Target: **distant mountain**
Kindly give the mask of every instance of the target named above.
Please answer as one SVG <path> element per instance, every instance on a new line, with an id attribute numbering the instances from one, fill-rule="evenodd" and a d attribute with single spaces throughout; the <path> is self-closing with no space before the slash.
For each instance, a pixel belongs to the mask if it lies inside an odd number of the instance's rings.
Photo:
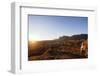
<path id="1" fill-rule="evenodd" d="M 76 34 L 78 35 L 66 36 L 59 37 L 59 40 L 76 40 L 83 39 L 87 39 L 88 38 L 88 34 Z"/>

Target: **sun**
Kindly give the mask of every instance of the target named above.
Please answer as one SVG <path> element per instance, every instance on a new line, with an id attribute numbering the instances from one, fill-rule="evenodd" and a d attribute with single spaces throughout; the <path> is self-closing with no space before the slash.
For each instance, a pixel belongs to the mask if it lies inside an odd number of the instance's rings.
<path id="1" fill-rule="evenodd" d="M 31 36 L 30 35 L 29 40 L 30 42 L 35 43 L 41 39 L 39 37 Z"/>

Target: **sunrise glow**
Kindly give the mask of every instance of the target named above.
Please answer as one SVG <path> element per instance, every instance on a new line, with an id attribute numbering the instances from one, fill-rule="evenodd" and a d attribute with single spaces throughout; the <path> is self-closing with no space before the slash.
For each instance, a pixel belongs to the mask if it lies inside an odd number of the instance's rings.
<path id="1" fill-rule="evenodd" d="M 35 42 L 40 41 L 40 38 L 32 35 L 29 36 L 29 41 L 33 42 L 31 43 L 37 43 Z"/>

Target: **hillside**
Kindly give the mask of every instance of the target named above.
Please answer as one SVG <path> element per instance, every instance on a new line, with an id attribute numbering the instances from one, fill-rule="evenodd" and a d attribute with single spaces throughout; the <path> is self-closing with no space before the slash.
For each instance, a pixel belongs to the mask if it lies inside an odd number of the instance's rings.
<path id="1" fill-rule="evenodd" d="M 80 55 L 80 50 L 81 44 L 83 41 L 88 39 L 88 35 L 86 34 L 77 34 L 79 35 L 66 36 L 62 36 L 57 39 L 51 40 L 38 41 L 35 43 L 29 42 L 28 49 L 28 56 L 29 60 L 43 60 L 58 59 L 66 59 L 81 58 L 87 58 L 86 56 L 82 55 Z"/>

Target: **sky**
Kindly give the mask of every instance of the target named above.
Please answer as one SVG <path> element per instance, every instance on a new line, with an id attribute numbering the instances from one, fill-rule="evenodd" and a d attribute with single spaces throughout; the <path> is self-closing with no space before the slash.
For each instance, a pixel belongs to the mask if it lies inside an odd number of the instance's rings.
<path id="1" fill-rule="evenodd" d="M 88 32 L 88 17 L 84 17 L 68 16 L 51 16 L 35 15 L 29 15 L 28 18 L 29 19 L 28 22 L 29 20 L 28 24 L 29 30 L 28 28 L 29 32 L 28 30 L 29 34 L 29 40 L 50 40 L 59 38 L 61 36 L 69 36 L 77 34 L 87 34 Z"/>

